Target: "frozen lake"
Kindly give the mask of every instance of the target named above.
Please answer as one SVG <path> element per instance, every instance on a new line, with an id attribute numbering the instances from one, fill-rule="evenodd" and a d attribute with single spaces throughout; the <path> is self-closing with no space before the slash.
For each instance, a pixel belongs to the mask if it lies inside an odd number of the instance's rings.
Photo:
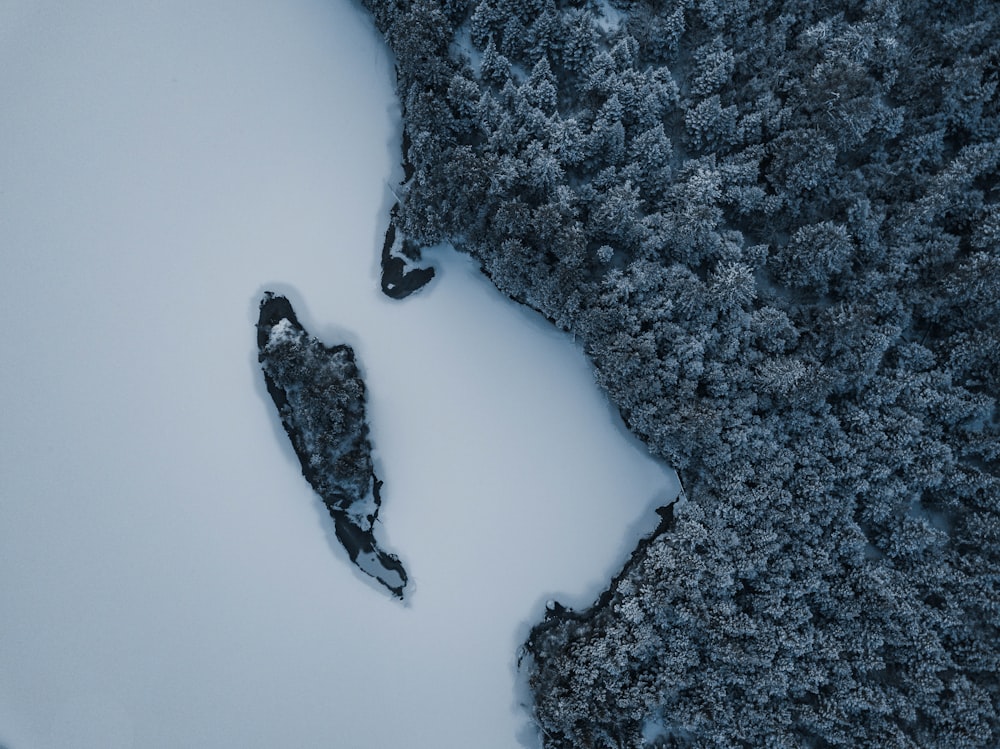
<path id="1" fill-rule="evenodd" d="M 504 749 L 536 745 L 516 682 L 515 651 L 550 597 L 585 606 L 623 563 L 638 537 L 658 524 L 652 508 L 673 496 L 672 474 L 649 459 L 596 389 L 582 353 L 537 316 L 503 299 L 465 258 L 444 247 L 427 254 L 439 276 L 417 296 L 395 303 L 378 292 L 378 257 L 391 199 L 385 183 L 398 181 L 399 114 L 388 53 L 359 7 L 339 0 L 75 4 L 8 0 L 0 6 L 0 248 L 5 343 L 0 367 L 0 744 L 10 749 L 231 747 L 460 748 Z M 404 607 L 350 566 L 283 433 L 256 362 L 257 303 L 264 288 L 288 295 L 305 327 L 326 342 L 352 344 L 366 375 L 378 474 L 385 480 L 380 538 L 405 563 L 413 589 Z"/>

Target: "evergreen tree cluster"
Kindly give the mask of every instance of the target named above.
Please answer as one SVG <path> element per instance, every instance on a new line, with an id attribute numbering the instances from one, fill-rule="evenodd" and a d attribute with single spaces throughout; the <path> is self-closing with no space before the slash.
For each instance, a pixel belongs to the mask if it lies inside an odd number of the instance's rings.
<path id="1" fill-rule="evenodd" d="M 328 347 L 303 328 L 287 298 L 267 291 L 261 301 L 257 329 L 258 355 L 267 388 L 300 463 L 303 475 L 322 500 L 333 521 L 336 535 L 351 560 L 361 571 L 375 579 L 395 596 L 402 599 L 408 578 L 404 568 L 396 556 L 379 548 L 373 532 L 381 506 L 380 488 L 382 483 L 375 474 L 365 410 L 366 388 L 357 366 L 353 350 L 346 344 Z"/>
<path id="2" fill-rule="evenodd" d="M 408 238 L 425 245 L 445 238 L 478 259 L 499 290 L 537 310 L 582 342 L 606 391 L 633 432 L 678 471 L 686 491 L 670 525 L 644 546 L 598 605 L 586 612 L 555 613 L 535 628 L 526 650 L 537 721 L 546 747 L 725 746 L 998 746 L 1000 740 L 1000 235 L 1000 7 L 990 0 L 846 0 L 834 3 L 805 0 L 366 0 L 397 59 L 409 166 L 397 222 Z"/>
<path id="3" fill-rule="evenodd" d="M 367 424 L 364 413 L 364 385 L 358 374 L 351 349 L 345 346 L 329 349 L 286 318 L 274 324 L 260 354 L 264 372 L 283 394 L 285 402 L 278 408 L 284 420 L 294 423 L 300 449 L 308 458 L 311 480 L 317 491 L 335 509 L 346 514 L 357 524 L 372 524 L 378 509 L 373 490 L 374 476 Z"/>

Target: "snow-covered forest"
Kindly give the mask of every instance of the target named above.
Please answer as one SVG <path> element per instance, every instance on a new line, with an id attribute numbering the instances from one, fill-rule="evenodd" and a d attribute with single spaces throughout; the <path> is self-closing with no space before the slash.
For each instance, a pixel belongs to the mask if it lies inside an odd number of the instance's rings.
<path id="1" fill-rule="evenodd" d="M 996 400 L 1000 369 L 1000 7 L 990 0 L 846 0 L 832 3 L 795 0 L 365 0 L 396 57 L 407 167 L 398 227 L 413 242 L 427 245 L 446 239 L 479 260 L 495 286 L 581 340 L 603 388 L 651 452 L 678 469 L 686 493 L 660 534 L 642 547 L 608 592 L 588 611 L 556 611 L 532 630 L 524 661 L 535 694 L 534 714 L 546 747 L 729 746 L 996 747 L 1000 742 L 1000 430 Z"/>
<path id="2" fill-rule="evenodd" d="M 0 744 L 7 749 L 207 746 L 482 747 L 997 747 L 1000 737 L 1000 7 L 991 0 L 320 0 L 70 4 L 17 0 L 0 5 L 0 234 L 6 330 L 0 377 Z M 405 607 L 348 564 L 325 507 L 304 479 L 261 376 L 253 331 L 265 289 L 292 299 L 314 350 L 356 350 L 374 448 L 360 473 L 385 479 L 378 532 L 408 573 Z M 391 246 L 436 270 L 420 294 L 397 302 L 379 293 L 378 262 L 390 210 L 395 203 Z M 685 491 L 666 509 L 675 492 L 667 466 L 676 467 Z"/>

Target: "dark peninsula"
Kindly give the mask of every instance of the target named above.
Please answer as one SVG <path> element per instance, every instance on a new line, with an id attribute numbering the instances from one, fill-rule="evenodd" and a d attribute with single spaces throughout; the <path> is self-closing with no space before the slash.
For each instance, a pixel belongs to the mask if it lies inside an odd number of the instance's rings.
<path id="1" fill-rule="evenodd" d="M 381 291 L 392 299 L 401 300 L 428 284 L 435 276 L 434 267 L 412 267 L 413 263 L 420 260 L 421 254 L 419 246 L 403 237 L 397 228 L 398 204 L 395 204 L 390 215 L 390 222 L 386 231 L 381 258 Z"/>

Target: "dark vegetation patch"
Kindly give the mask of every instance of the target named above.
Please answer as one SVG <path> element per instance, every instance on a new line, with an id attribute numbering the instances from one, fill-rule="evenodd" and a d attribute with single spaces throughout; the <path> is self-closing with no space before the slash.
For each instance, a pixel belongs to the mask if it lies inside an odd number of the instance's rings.
<path id="1" fill-rule="evenodd" d="M 322 499 L 334 523 L 336 536 L 347 552 L 352 562 L 399 598 L 403 597 L 408 576 L 397 557 L 379 549 L 373 533 L 381 505 L 380 490 L 382 483 L 374 473 L 368 427 L 365 414 L 365 385 L 358 371 L 353 350 L 347 345 L 326 346 L 304 330 L 287 298 L 267 292 L 261 302 L 257 334 L 259 357 L 268 390 L 277 408 L 284 428 L 299 459 L 304 477 Z"/>

